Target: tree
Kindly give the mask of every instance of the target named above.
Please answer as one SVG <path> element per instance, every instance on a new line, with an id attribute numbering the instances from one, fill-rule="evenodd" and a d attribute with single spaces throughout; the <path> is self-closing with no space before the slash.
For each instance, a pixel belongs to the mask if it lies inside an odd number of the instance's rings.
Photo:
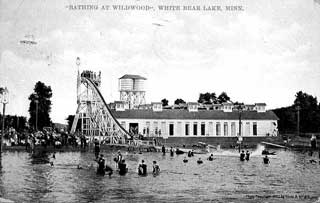
<path id="1" fill-rule="evenodd" d="M 218 99 L 218 103 L 220 103 L 220 104 L 225 102 L 230 101 L 230 97 L 228 96 L 226 92 L 223 92 L 218 96 L 217 101 Z"/>
<path id="2" fill-rule="evenodd" d="M 198 101 L 198 103 L 207 104 L 217 103 L 217 100 L 216 95 L 213 91 L 213 93 L 206 92 L 208 93 L 200 93 Z"/>
<path id="3" fill-rule="evenodd" d="M 168 100 L 164 98 L 164 99 L 161 100 L 162 104 L 162 106 L 168 106 L 168 102 L 170 102 Z"/>
<path id="4" fill-rule="evenodd" d="M 175 105 L 184 104 L 186 103 L 183 99 L 179 98 L 180 99 L 176 99 L 174 102 Z"/>
<path id="5" fill-rule="evenodd" d="M 303 132 L 319 132 L 320 130 L 320 118 L 319 120 L 320 115 L 318 103 L 317 98 L 310 95 L 301 91 L 300 91 L 295 94 L 296 98 L 294 102 L 294 105 L 295 109 L 300 108 L 300 131 Z"/>
<path id="6" fill-rule="evenodd" d="M 30 118 L 29 119 L 29 125 L 33 127 L 35 130 L 36 126 L 36 116 L 38 117 L 37 122 L 37 126 L 39 130 L 42 130 L 42 128 L 48 126 L 52 126 L 52 124 L 51 119 L 49 113 L 51 112 L 51 108 L 52 102 L 51 104 L 52 91 L 50 86 L 46 86 L 43 82 L 38 81 L 35 86 L 34 91 L 29 97 L 30 102 L 29 109 Z"/>
<path id="7" fill-rule="evenodd" d="M 320 108 L 317 101 L 317 98 L 310 95 L 301 91 L 298 91 L 295 96 L 294 104 L 288 107 L 279 108 L 273 110 L 275 114 L 279 117 L 278 126 L 280 133 L 297 133 L 297 113 L 299 108 L 299 121 L 300 119 L 299 126 L 299 131 L 303 133 L 320 132 Z"/>
<path id="8" fill-rule="evenodd" d="M 273 111 L 278 117 L 279 118 L 278 123 L 278 129 L 280 133 L 295 133 L 296 131 L 296 123 L 297 125 L 296 118 L 296 111 L 294 107 L 292 106 L 288 107 L 284 107 L 276 109 L 273 110 Z"/>
<path id="9" fill-rule="evenodd" d="M 294 105 L 299 105 L 301 108 L 310 110 L 311 109 L 317 109 L 318 107 L 318 105 L 317 98 L 312 96 L 306 93 L 301 92 L 303 91 L 298 91 L 295 96 L 296 98 L 294 102 Z"/>

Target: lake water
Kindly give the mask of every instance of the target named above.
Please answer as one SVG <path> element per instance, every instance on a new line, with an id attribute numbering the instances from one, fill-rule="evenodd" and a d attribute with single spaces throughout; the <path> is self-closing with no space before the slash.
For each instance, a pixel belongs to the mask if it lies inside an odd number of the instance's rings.
<path id="1" fill-rule="evenodd" d="M 265 165 L 262 161 L 261 150 L 260 148 L 251 155 L 250 161 L 240 162 L 237 151 L 213 151 L 215 157 L 214 161 L 207 161 L 208 154 L 198 154 L 188 159 L 189 163 L 183 163 L 184 155 L 164 156 L 160 153 L 151 153 L 136 154 L 123 152 L 130 171 L 124 176 L 119 176 L 116 172 L 110 177 L 96 175 L 96 167 L 93 154 L 88 152 L 65 152 L 56 154 L 53 167 L 48 164 L 32 164 L 30 154 L 25 152 L 3 152 L 2 167 L 0 175 L 0 197 L 18 202 L 320 202 L 320 166 L 317 152 L 314 157 L 298 152 L 278 150 L 276 156 L 270 156 L 271 164 Z M 145 160 L 148 166 L 149 175 L 145 177 L 138 177 L 137 172 L 137 167 L 141 159 Z M 153 159 L 157 161 L 161 169 L 160 175 L 155 177 L 151 175 Z M 106 162 L 114 167 L 112 152 L 104 152 Z M 205 162 L 199 166 L 196 162 L 200 156 Z M 316 160 L 316 164 L 308 162 L 312 158 Z M 84 169 L 76 169 L 79 163 Z M 91 164 L 95 164 L 93 168 L 89 168 Z"/>

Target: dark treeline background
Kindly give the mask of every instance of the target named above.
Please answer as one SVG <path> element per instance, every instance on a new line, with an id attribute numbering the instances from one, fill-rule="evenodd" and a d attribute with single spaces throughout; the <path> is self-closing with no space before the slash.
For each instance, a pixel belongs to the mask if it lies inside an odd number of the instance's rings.
<path id="1" fill-rule="evenodd" d="M 27 118 L 22 116 L 12 115 L 6 115 L 5 118 L 5 129 L 14 128 L 16 131 L 21 132 L 27 128 Z M 2 127 L 2 121 L 3 117 L 1 113 L 0 118 L 0 127 L 1 125 L 0 131 Z"/>
<path id="2" fill-rule="evenodd" d="M 285 133 L 297 133 L 298 111 L 299 110 L 300 117 L 299 128 L 301 133 L 320 133 L 320 105 L 317 100 L 317 98 L 301 91 L 296 93 L 294 102 L 291 106 L 273 109 L 274 113 L 279 117 L 278 126 L 279 132 L 284 134 Z"/>

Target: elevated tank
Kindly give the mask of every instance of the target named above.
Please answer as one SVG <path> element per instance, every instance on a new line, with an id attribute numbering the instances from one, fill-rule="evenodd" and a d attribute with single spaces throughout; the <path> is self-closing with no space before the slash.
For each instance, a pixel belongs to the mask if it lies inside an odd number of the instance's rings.
<path id="1" fill-rule="evenodd" d="M 145 80 L 143 79 L 134 79 L 133 86 L 133 90 L 136 91 L 145 91 Z"/>
<path id="2" fill-rule="evenodd" d="M 134 82 L 133 79 L 127 78 L 123 79 L 118 80 L 120 81 L 120 83 L 119 90 L 122 91 L 129 91 L 133 90 L 134 85 L 133 87 Z"/>

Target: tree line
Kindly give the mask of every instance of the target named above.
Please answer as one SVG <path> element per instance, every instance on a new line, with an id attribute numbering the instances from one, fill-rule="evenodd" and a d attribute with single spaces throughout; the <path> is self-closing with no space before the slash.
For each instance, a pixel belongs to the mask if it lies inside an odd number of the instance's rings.
<path id="1" fill-rule="evenodd" d="M 201 93 L 200 92 L 199 97 L 197 102 L 203 104 L 220 104 L 222 103 L 231 101 L 230 97 L 228 96 L 226 92 L 222 92 L 219 96 L 216 96 L 216 93 L 212 92 L 214 93 L 205 92 L 207 93 Z M 175 105 L 184 104 L 186 103 L 183 99 L 179 98 L 177 98 L 174 102 Z M 162 106 L 167 106 L 169 105 L 169 101 L 165 98 L 161 100 L 162 104 Z"/>
<path id="2" fill-rule="evenodd" d="M 23 116 L 11 115 L 5 115 L 5 129 L 14 128 L 16 131 L 21 132 L 26 129 L 27 125 L 27 118 Z M 2 126 L 2 122 L 3 116 L 1 113 L 0 118 L 1 124 Z"/>

